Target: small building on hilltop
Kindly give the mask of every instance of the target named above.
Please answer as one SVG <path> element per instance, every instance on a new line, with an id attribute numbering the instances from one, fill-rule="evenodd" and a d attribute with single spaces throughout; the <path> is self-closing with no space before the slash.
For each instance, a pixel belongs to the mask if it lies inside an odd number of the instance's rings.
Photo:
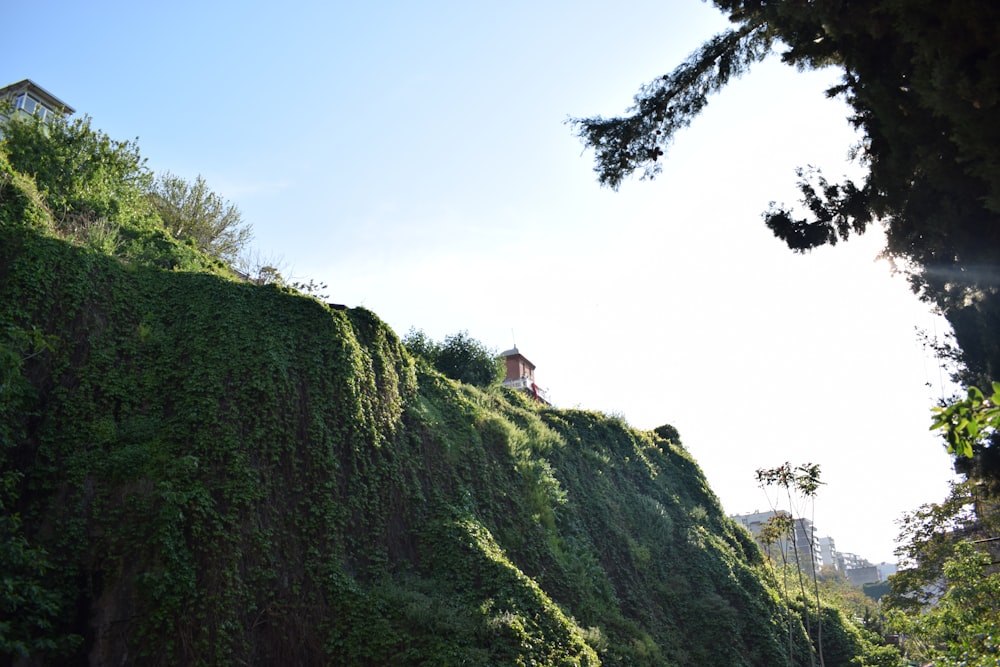
<path id="1" fill-rule="evenodd" d="M 0 102 L 6 102 L 0 108 L 0 124 L 13 116 L 21 115 L 32 116 L 39 116 L 44 120 L 57 117 L 65 117 L 73 114 L 75 110 L 61 100 L 39 86 L 29 79 L 23 80 L 0 88 Z"/>
<path id="2" fill-rule="evenodd" d="M 531 395 L 533 399 L 546 405 L 551 405 L 547 392 L 536 384 L 534 373 L 536 366 L 520 353 L 516 345 L 512 349 L 502 352 L 501 356 L 505 358 L 505 377 L 501 385 L 509 388 L 521 390 Z"/>

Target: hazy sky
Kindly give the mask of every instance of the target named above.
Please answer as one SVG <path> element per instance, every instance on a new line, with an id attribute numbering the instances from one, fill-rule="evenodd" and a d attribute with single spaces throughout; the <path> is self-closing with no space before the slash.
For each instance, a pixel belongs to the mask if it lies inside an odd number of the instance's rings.
<path id="1" fill-rule="evenodd" d="M 928 432 L 930 406 L 948 387 L 935 361 L 923 352 L 914 328 L 942 336 L 946 328 L 876 256 L 882 245 L 877 234 L 798 257 L 766 230 L 760 217 L 770 201 L 793 203 L 796 166 L 819 165 L 833 181 L 851 169 L 845 158 L 854 138 L 843 103 L 823 97 L 836 72 L 799 73 L 773 58 L 716 97 L 666 154 L 663 175 L 653 182 L 629 181 L 616 193 L 597 186 L 592 157 L 564 122 L 571 116 L 623 113 L 640 84 L 667 72 L 726 22 L 713 7 L 696 0 L 648 0 L 475 3 L 427 2 L 57 2 L 43 0 L 6 7 L 1 85 L 28 77 L 83 113 L 114 139 L 137 139 L 152 168 L 192 178 L 201 173 L 211 188 L 237 204 L 255 229 L 255 248 L 294 277 L 326 282 L 330 301 L 370 308 L 402 335 L 415 326 L 436 339 L 463 330 L 500 351 L 515 343 L 537 366 L 536 377 L 559 405 L 621 414 L 638 429 L 674 424 L 729 514 L 767 509 L 753 471 L 787 461 L 820 463 L 824 482 L 815 510 L 818 532 L 834 537 L 839 550 L 890 561 L 900 513 L 943 498 L 952 467 L 938 440 Z"/>

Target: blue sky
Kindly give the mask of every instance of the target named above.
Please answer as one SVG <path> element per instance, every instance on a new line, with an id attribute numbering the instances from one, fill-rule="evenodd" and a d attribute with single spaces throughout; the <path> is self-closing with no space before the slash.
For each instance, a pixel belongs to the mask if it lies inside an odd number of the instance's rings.
<path id="1" fill-rule="evenodd" d="M 516 344 L 537 366 L 537 378 L 559 405 L 619 413 L 639 429 L 674 423 L 730 514 L 767 508 L 753 471 L 787 461 L 821 463 L 825 482 L 816 506 L 816 527 L 845 551 L 890 561 L 900 513 L 943 498 L 952 468 L 938 441 L 928 431 L 930 405 L 948 388 L 917 340 L 915 327 L 943 335 L 945 328 L 876 257 L 881 245 L 878 234 L 803 256 L 793 255 L 766 231 L 760 217 L 770 201 L 795 202 L 795 167 L 816 164 L 834 179 L 854 169 L 844 161 L 853 136 L 843 103 L 822 96 L 836 72 L 798 73 L 772 58 L 717 96 L 666 154 L 663 175 L 653 182 L 629 181 L 616 193 L 597 186 L 592 159 L 564 122 L 571 116 L 623 113 L 640 84 L 666 72 L 726 23 L 714 8 L 696 0 L 530 3 L 262 2 L 40 2 L 7 7 L 2 84 L 30 78 L 74 107 L 116 140 L 136 138 L 152 169 L 206 179 L 210 187 L 238 205 L 255 230 L 254 249 L 293 277 L 326 282 L 331 301 L 370 308 L 402 335 L 414 326 L 439 339 L 463 329 L 498 351 Z"/>

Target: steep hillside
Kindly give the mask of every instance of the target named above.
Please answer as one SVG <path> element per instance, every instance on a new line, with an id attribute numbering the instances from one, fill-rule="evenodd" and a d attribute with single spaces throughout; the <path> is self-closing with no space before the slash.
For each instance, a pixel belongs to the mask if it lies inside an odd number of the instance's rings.
<path id="1" fill-rule="evenodd" d="M 233 281 L 211 265 L 180 261 L 192 251 L 158 235 L 154 262 L 137 253 L 123 259 L 57 235 L 42 196 L 0 157 L 0 574 L 0 653 L 20 664 L 647 665 L 781 665 L 809 663 L 807 638 L 796 616 L 792 629 L 759 553 L 747 534 L 727 520 L 694 461 L 681 446 L 598 413 L 540 408 L 521 396 L 498 388 L 482 391 L 448 380 L 409 358 L 394 333 L 365 309 L 335 310 L 300 294 Z M 841 626 L 844 647 L 856 640 Z"/>

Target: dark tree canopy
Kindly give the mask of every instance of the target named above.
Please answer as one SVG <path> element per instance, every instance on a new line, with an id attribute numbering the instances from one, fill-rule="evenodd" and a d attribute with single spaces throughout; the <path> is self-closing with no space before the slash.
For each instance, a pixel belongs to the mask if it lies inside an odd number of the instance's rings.
<path id="1" fill-rule="evenodd" d="M 862 182 L 829 183 L 820 174 L 799 172 L 805 213 L 775 208 L 765 214 L 766 225 L 793 250 L 801 252 L 864 232 L 874 220 L 886 226 L 888 255 L 910 273 L 914 290 L 952 318 L 965 364 L 977 375 L 1000 375 L 1000 348 L 993 337 L 983 335 L 1000 317 L 992 298 L 998 287 L 997 259 L 1000 252 L 1000 69 L 1000 4 L 987 0 L 931 2 L 922 0 L 876 0 L 860 3 L 838 0 L 791 1 L 715 0 L 715 5 L 728 14 L 735 27 L 709 40 L 674 71 L 642 87 L 626 117 L 574 120 L 579 136 L 595 151 L 598 181 L 615 189 L 634 171 L 649 179 L 659 173 L 659 158 L 676 132 L 689 124 L 705 106 L 708 96 L 776 51 L 786 63 L 804 69 L 834 66 L 843 71 L 842 82 L 827 93 L 845 98 L 853 110 L 851 120 L 865 137 L 854 153 L 868 171 Z"/>
<path id="2" fill-rule="evenodd" d="M 678 430 L 673 426 L 669 424 L 665 424 L 655 428 L 654 433 L 660 437 L 671 442 L 673 445 L 682 446 L 682 442 Z"/>
<path id="3" fill-rule="evenodd" d="M 431 339 L 421 330 L 412 329 L 403 339 L 404 345 L 411 354 L 425 359 L 429 364 L 448 377 L 471 385 L 483 387 L 499 382 L 503 378 L 504 368 L 503 360 L 496 351 L 487 347 L 464 331 L 447 336 L 442 343 Z"/>
<path id="4" fill-rule="evenodd" d="M 581 139 L 595 151 L 599 182 L 615 189 L 636 170 L 646 179 L 659 173 L 659 158 L 676 132 L 689 124 L 704 107 L 709 95 L 772 53 L 801 70 L 832 66 L 843 72 L 840 83 L 826 92 L 843 98 L 852 110 L 850 119 L 863 138 L 852 152 L 867 172 L 859 182 L 830 183 L 817 172 L 799 170 L 802 210 L 773 207 L 763 215 L 767 227 L 797 253 L 846 240 L 874 223 L 883 225 L 887 235 L 886 256 L 908 274 L 913 290 L 947 317 L 953 328 L 963 383 L 978 384 L 1000 377 L 1000 183 L 1000 4 L 992 0 L 811 0 L 713 0 L 729 16 L 734 28 L 709 40 L 676 69 L 641 88 L 628 115 L 617 118 L 586 118 L 573 121 Z"/>

